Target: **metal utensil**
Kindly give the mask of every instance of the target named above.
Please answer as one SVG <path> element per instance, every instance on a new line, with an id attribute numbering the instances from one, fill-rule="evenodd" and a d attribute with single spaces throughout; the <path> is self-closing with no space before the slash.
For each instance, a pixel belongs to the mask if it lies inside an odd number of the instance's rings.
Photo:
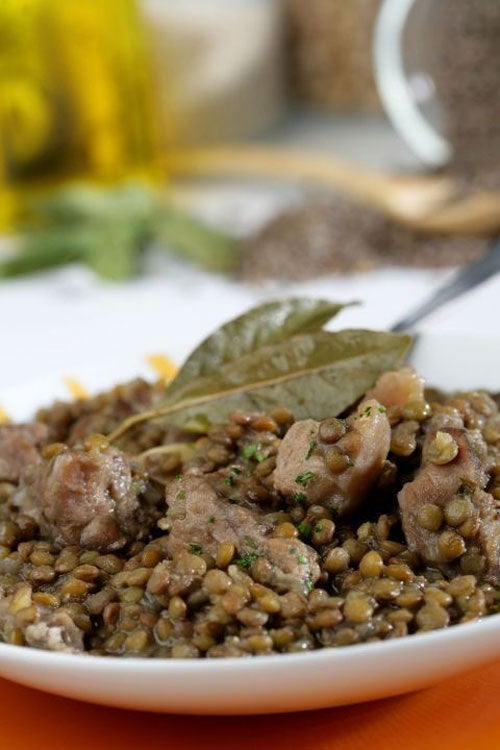
<path id="1" fill-rule="evenodd" d="M 428 315 L 459 296 L 479 285 L 500 271 L 500 237 L 496 237 L 489 245 L 485 254 L 479 259 L 467 265 L 436 291 L 423 303 L 391 327 L 391 331 L 398 332 L 411 330 L 415 324 Z"/>

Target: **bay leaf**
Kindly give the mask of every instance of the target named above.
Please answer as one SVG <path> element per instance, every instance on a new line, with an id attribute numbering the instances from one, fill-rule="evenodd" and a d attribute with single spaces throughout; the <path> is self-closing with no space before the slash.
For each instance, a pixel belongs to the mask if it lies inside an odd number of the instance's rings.
<path id="1" fill-rule="evenodd" d="M 268 302 L 254 308 L 223 325 L 200 344 L 187 359 L 168 389 L 169 400 L 191 381 L 197 378 L 217 372 L 222 365 L 254 352 L 264 346 L 285 340 L 297 334 L 318 331 L 346 305 L 325 300 L 297 297 Z"/>
<path id="2" fill-rule="evenodd" d="M 380 374 L 399 365 L 411 346 L 411 337 L 401 334 L 358 329 L 333 332 L 322 331 L 298 335 L 263 346 L 248 354 L 221 364 L 216 372 L 196 378 L 174 393 L 167 390 L 165 400 L 151 416 L 171 424 L 204 433 L 209 425 L 224 420 L 235 408 L 247 411 L 268 411 L 278 405 L 287 406 L 294 414 L 296 419 L 311 417 L 317 419 L 338 415 L 354 403 L 373 385 Z"/>

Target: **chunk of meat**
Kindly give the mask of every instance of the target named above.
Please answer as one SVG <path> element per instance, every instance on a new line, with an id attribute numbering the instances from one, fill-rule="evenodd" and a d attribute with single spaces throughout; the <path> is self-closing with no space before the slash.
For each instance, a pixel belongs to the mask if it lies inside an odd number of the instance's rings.
<path id="1" fill-rule="evenodd" d="M 36 648 L 60 652 L 71 653 L 78 653 L 84 651 L 83 632 L 77 626 L 68 614 L 64 612 L 57 612 L 45 611 L 40 617 L 38 621 L 27 626 L 24 634 L 27 645 Z"/>
<path id="2" fill-rule="evenodd" d="M 440 539 L 444 531 L 452 531 L 463 539 L 463 553 L 471 549 L 478 550 L 483 557 L 486 579 L 495 584 L 500 583 L 500 512 L 493 497 L 484 490 L 488 478 L 481 459 L 486 455 L 485 447 L 476 432 L 450 427 L 442 430 L 454 439 L 458 447 L 458 453 L 454 460 L 443 465 L 436 465 L 429 460 L 430 446 L 436 435 L 436 430 L 428 431 L 424 442 L 422 466 L 412 482 L 406 483 L 398 494 L 403 529 L 409 548 L 418 553 L 426 564 L 444 566 L 451 560 L 444 552 Z M 471 512 L 465 529 L 447 526 L 445 513 L 448 503 L 457 497 L 466 497 L 471 505 Z M 431 530 L 424 528 L 419 520 L 419 511 L 428 504 L 436 505 L 443 513 L 443 522 L 439 528 Z"/>
<path id="3" fill-rule="evenodd" d="M 10 424 L 0 425 L 0 481 L 7 481 L 15 484 L 19 482 L 22 473 L 29 465 L 38 463 L 41 459 L 38 446 L 45 437 L 48 431 L 46 427 L 38 422 L 31 424 Z"/>
<path id="4" fill-rule="evenodd" d="M 31 600 L 32 591 L 30 586 L 26 584 L 21 584 L 16 591 L 0 599 L 0 633 L 3 639 L 8 640 L 9 633 L 21 626 L 24 630 L 24 636 L 27 645 L 37 648 L 70 653 L 77 653 L 84 650 L 84 633 L 74 622 L 67 612 L 54 610 L 35 603 Z M 35 609 L 34 621 L 25 626 L 18 622 L 16 614 L 29 606 Z"/>
<path id="5" fill-rule="evenodd" d="M 167 516 L 170 526 L 170 532 L 167 542 L 167 551 L 171 555 L 190 549 L 197 544 L 205 553 L 215 556 L 220 542 L 232 542 L 239 555 L 250 564 L 253 559 L 264 557 L 271 563 L 273 580 L 278 588 L 307 592 L 308 586 L 319 578 L 320 572 L 317 553 L 310 547 L 299 540 L 273 538 L 269 536 L 270 529 L 261 513 L 255 510 L 228 503 L 220 498 L 203 477 L 185 476 L 182 480 L 174 482 L 167 488 L 166 500 L 168 508 Z"/>
<path id="6" fill-rule="evenodd" d="M 419 402 L 424 401 L 424 390 L 425 382 L 423 378 L 415 373 L 413 369 L 409 367 L 405 367 L 398 370 L 386 372 L 380 375 L 373 389 L 367 393 L 367 398 L 374 398 L 386 407 L 401 407 L 412 402 Z"/>
<path id="7" fill-rule="evenodd" d="M 349 416 L 346 423 L 347 431 L 334 445 L 322 442 L 317 421 L 310 419 L 297 422 L 290 428 L 279 447 L 273 485 L 283 495 L 292 498 L 300 493 L 308 504 L 322 504 L 339 516 L 355 511 L 363 501 L 379 476 L 390 447 L 391 431 L 384 407 L 376 400 L 370 399 L 362 402 L 354 413 Z M 347 457 L 345 469 L 339 472 L 330 471 L 327 454 L 332 449 Z"/>
<path id="8" fill-rule="evenodd" d="M 42 533 L 58 544 L 64 545 L 79 544 L 87 548 L 110 550 L 121 548 L 128 540 L 141 538 L 147 534 L 151 521 L 139 502 L 138 494 L 141 489 L 140 483 L 133 483 L 130 464 L 125 454 L 111 446 L 103 449 L 95 448 L 87 451 L 66 449 L 54 457 L 41 463 L 26 475 L 13 499 L 24 513 L 31 516 L 39 523 Z"/>

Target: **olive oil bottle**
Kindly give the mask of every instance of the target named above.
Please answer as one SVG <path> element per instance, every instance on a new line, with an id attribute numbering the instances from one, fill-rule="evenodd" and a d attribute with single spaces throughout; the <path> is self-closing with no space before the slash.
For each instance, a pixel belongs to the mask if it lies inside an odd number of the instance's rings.
<path id="1" fill-rule="evenodd" d="M 139 177 L 154 180 L 160 178 L 160 156 L 156 114 L 146 40 L 137 3 L 133 0 L 0 0 L 0 227 L 6 229 L 33 193 L 73 180 L 90 180 L 99 184 L 110 184 Z"/>

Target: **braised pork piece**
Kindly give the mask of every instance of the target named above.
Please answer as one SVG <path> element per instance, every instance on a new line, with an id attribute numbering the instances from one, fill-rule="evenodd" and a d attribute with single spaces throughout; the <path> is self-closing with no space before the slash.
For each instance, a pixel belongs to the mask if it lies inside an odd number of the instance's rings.
<path id="1" fill-rule="evenodd" d="M 187 436 L 149 423 L 112 445 L 96 429 L 109 432 L 120 420 L 155 403 L 160 389 L 138 380 L 90 400 L 43 409 L 32 424 L 0 426 L 0 639 L 7 643 L 75 653 L 166 658 L 243 656 L 305 651 L 397 637 L 473 620 L 498 610 L 500 598 L 500 415 L 496 400 L 485 391 L 427 397 L 422 379 L 409 368 L 384 373 L 358 404 L 340 416 L 296 421 L 285 407 L 267 414 L 234 412 L 226 423 L 215 425 L 182 453 L 171 446 Z"/>

